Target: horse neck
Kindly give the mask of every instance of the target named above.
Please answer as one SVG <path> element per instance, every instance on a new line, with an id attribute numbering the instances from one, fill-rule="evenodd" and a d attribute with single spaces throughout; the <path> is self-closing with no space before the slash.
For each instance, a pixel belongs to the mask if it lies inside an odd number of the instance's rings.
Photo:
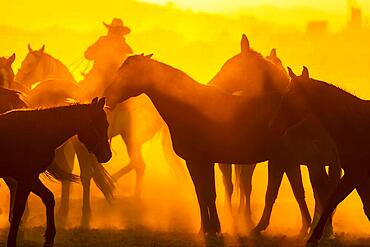
<path id="1" fill-rule="evenodd" d="M 42 62 L 43 78 L 40 80 L 46 79 L 53 78 L 69 80 L 75 82 L 75 80 L 72 75 L 64 64 L 57 59 L 48 54 L 45 53 Z"/>
<path id="2" fill-rule="evenodd" d="M 194 97 L 199 96 L 196 92 L 199 92 L 200 88 L 205 87 L 195 81 L 183 72 L 168 65 L 164 64 L 158 62 L 158 65 L 152 67 L 151 71 L 148 73 L 146 73 L 147 78 L 145 80 L 147 83 L 145 87 L 144 93 L 147 94 L 154 104 L 161 115 L 165 118 L 164 114 L 165 115 L 171 112 L 177 108 L 172 106 L 179 103 L 186 104 L 190 106 L 196 101 Z"/>
<path id="3" fill-rule="evenodd" d="M 302 97 L 305 97 L 314 113 L 332 137 L 338 143 L 346 144 L 351 142 L 342 138 L 348 138 L 347 134 L 349 130 L 352 131 L 351 138 L 361 138 L 367 134 L 364 130 L 370 131 L 370 104 L 365 101 L 354 96 L 332 85 L 322 82 L 312 80 L 305 88 L 307 93 Z"/>
<path id="4" fill-rule="evenodd" d="M 81 130 L 86 127 L 85 123 L 89 117 L 87 116 L 86 105 L 75 105 L 73 106 L 66 106 L 41 110 L 35 110 L 33 116 L 29 115 L 30 119 L 34 125 L 38 126 L 38 130 L 42 133 L 39 133 L 40 139 L 43 139 L 44 142 L 51 144 L 55 148 L 61 145 L 70 138 L 75 135 L 79 134 Z M 31 110 L 30 114 L 33 114 Z"/>

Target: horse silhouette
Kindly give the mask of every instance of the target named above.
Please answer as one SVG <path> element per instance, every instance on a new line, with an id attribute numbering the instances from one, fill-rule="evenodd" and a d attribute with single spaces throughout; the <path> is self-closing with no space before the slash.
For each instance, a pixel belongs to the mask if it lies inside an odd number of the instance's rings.
<path id="1" fill-rule="evenodd" d="M 183 167 L 178 158 L 174 153 L 167 129 L 163 122 L 150 101 L 147 97 L 142 96 L 130 100 L 123 104 L 116 110 L 108 113 L 108 119 L 110 123 L 109 132 L 110 138 L 120 135 L 126 145 L 128 154 L 130 158 L 130 162 L 114 174 L 113 178 L 117 180 L 128 172 L 135 171 L 136 175 L 135 193 L 136 197 L 141 195 L 146 164 L 145 163 L 141 153 L 142 145 L 155 136 L 158 131 L 162 130 L 163 137 L 162 147 L 164 152 L 178 174 L 183 175 Z M 20 83 L 24 80 L 29 82 L 26 86 L 34 85 L 37 81 L 41 80 L 29 94 L 32 102 L 37 102 L 33 105 L 39 104 L 43 105 L 49 101 L 55 101 L 55 98 L 75 98 L 74 94 L 81 95 L 79 99 L 89 97 L 84 95 L 87 90 L 69 79 L 72 75 L 62 63 L 50 55 L 46 53 L 44 48 L 37 50 L 32 50 L 29 46 L 29 52 L 16 76 L 16 80 Z M 89 208 L 89 187 L 91 175 L 83 173 L 81 177 L 84 190 L 84 208 Z M 62 198 L 62 205 L 67 205 L 69 190 L 63 183 L 64 192 Z M 110 189 L 109 183 L 103 183 L 102 189 L 106 188 Z M 86 79 L 83 85 L 89 86 L 90 82 Z M 105 189 L 104 194 L 110 195 L 109 190 Z M 63 211 L 67 211 L 67 206 L 62 206 Z M 147 121 L 151 124 L 140 124 Z M 58 80 L 46 78 L 52 78 L 59 78 Z M 54 96 L 49 93 L 54 91 Z M 60 93 L 64 97 L 59 97 Z M 141 128 L 136 128 L 138 124 Z"/>
<path id="2" fill-rule="evenodd" d="M 0 131 L 2 137 L 0 141 L 1 148 L 0 163 L 0 175 L 2 178 L 7 177 L 13 177 L 17 182 L 17 190 L 14 203 L 12 219 L 8 237 L 7 246 L 10 247 L 16 246 L 16 238 L 20 221 L 23 213 L 28 196 L 32 192 L 41 198 L 46 207 L 47 217 L 47 225 L 45 235 L 45 242 L 44 246 L 53 246 L 54 238 L 56 232 L 54 218 L 54 197 L 51 191 L 47 189 L 39 179 L 39 174 L 44 173 L 54 159 L 54 151 L 72 136 L 77 135 L 80 141 L 85 145 L 88 150 L 94 154 L 99 162 L 105 163 L 112 157 L 107 134 L 108 124 L 105 113 L 103 109 L 105 102 L 104 98 L 99 100 L 96 98 L 89 104 L 80 104 L 55 108 L 35 110 L 14 110 L 0 115 Z"/>
<path id="3" fill-rule="evenodd" d="M 23 98 L 21 93 L 17 91 L 7 89 L 0 87 L 0 113 L 4 113 L 11 110 L 16 109 L 26 108 L 28 107 L 26 103 L 22 98 Z M 76 182 L 80 179 L 76 176 L 64 171 L 53 161 L 53 164 L 47 168 L 47 172 L 48 177 L 52 177 L 60 181 L 65 181 Z M 10 192 L 10 200 L 9 207 L 10 205 L 9 214 L 9 222 L 13 221 L 12 220 L 14 201 L 16 192 L 17 182 L 13 178 L 9 177 L 4 177 L 3 179 L 9 188 Z M 28 214 L 28 210 L 26 207 L 24 214 Z M 24 216 L 23 218 L 28 218 Z"/>
<path id="4" fill-rule="evenodd" d="M 308 241 L 309 244 L 317 245 L 320 238 L 321 238 L 326 221 L 338 204 L 343 201 L 355 188 L 362 201 L 365 213 L 370 221 L 370 198 L 369 187 L 370 183 L 369 172 L 370 156 L 368 150 L 368 139 L 370 131 L 370 106 L 369 101 L 361 99 L 337 87 L 322 81 L 310 79 L 308 70 L 305 66 L 301 76 L 296 76 L 290 68 L 289 70 L 292 80 L 289 90 L 284 96 L 278 111 L 270 124 L 271 129 L 276 133 L 281 133 L 285 130 L 290 128 L 304 119 L 312 115 L 316 117 L 327 131 L 336 144 L 341 161 L 344 170 L 344 174 L 325 206 L 323 212 Z"/>
<path id="5" fill-rule="evenodd" d="M 44 45 L 40 50 L 34 50 L 28 45 L 29 51 L 16 76 L 14 81 L 10 83 L 11 87 L 24 91 L 25 99 L 30 107 L 49 107 L 66 105 L 66 99 L 71 99 L 78 102 L 87 102 L 88 98 L 84 90 L 78 84 L 74 82 L 73 76 L 63 64 L 46 53 Z M 83 189 L 83 201 L 81 225 L 88 226 L 90 215 L 90 181 L 92 177 L 97 186 L 103 193 L 107 201 L 113 198 L 114 183 L 107 171 L 96 160 L 76 138 L 72 138 L 69 142 L 67 142 L 56 150 L 55 160 L 56 166 L 64 167 L 62 168 L 71 173 L 74 163 L 74 155 L 77 154 L 81 171 L 81 178 Z M 59 208 L 60 223 L 64 225 L 69 209 L 70 181 L 62 181 L 61 205 Z M 49 76 L 55 79 L 44 79 Z M 7 68 L 11 70 L 11 67 Z"/>
<path id="6" fill-rule="evenodd" d="M 216 87 L 199 84 L 184 73 L 179 70 L 141 55 L 130 56 L 118 71 L 115 78 L 106 91 L 108 105 L 113 107 L 129 98 L 145 93 L 150 98 L 169 128 L 175 152 L 185 160 L 195 187 L 200 207 L 203 232 L 207 234 L 213 234 L 221 231 L 215 203 L 216 198 L 214 176 L 214 163 L 252 164 L 266 160 L 274 144 L 277 140 L 270 132 L 267 123 L 275 107 L 275 102 L 272 98 L 280 96 L 273 93 L 265 98 L 250 96 L 242 96 L 232 95 Z"/>
<path id="7" fill-rule="evenodd" d="M 281 99 L 281 93 L 273 92 L 262 95 L 247 94 L 242 96 L 233 95 L 213 86 L 201 85 L 179 70 L 141 55 L 137 55 L 128 58 L 123 64 L 112 83 L 106 91 L 108 105 L 112 107 L 127 99 L 144 93 L 148 95 L 169 127 L 175 152 L 181 157 L 185 159 L 196 190 L 201 213 L 202 230 L 207 234 L 213 234 L 220 231 L 220 226 L 215 203 L 214 170 L 213 163 L 252 164 L 271 159 L 273 152 L 280 140 L 272 134 L 268 126 L 269 120 L 276 110 L 276 103 Z"/>
<path id="8" fill-rule="evenodd" d="M 292 188 L 295 197 L 299 205 L 302 217 L 302 227 L 300 233 L 301 237 L 305 235 L 311 223 L 311 219 L 305 199 L 305 194 L 302 182 L 300 168 L 300 164 L 307 165 L 309 171 L 311 183 L 314 191 L 315 203 L 315 220 L 321 212 L 323 205 L 327 199 L 327 191 L 335 186 L 340 177 L 340 162 L 339 162 L 335 144 L 324 130 L 316 123 L 314 119 L 307 119 L 305 123 L 298 126 L 293 130 L 287 133 L 281 140 L 275 151 L 276 155 L 271 157 L 268 163 L 268 183 L 263 214 L 259 222 L 252 231 L 252 233 L 258 233 L 266 229 L 268 226 L 272 211 L 284 173 L 286 173 Z M 260 54 L 251 49 L 248 38 L 243 34 L 241 41 L 241 52 L 227 61 L 220 70 L 210 82 L 209 84 L 222 88 L 230 93 L 238 92 L 242 94 L 255 95 L 262 98 L 266 93 L 277 92 L 279 97 L 275 97 L 276 103 L 275 110 L 280 101 L 281 96 L 285 91 L 289 83 L 290 79 L 282 65 L 281 61 L 276 54 L 276 49 L 273 49 L 267 59 L 263 58 Z M 243 186 L 244 186 L 246 201 L 246 221 L 250 226 L 252 223 L 250 205 L 250 200 L 252 177 L 255 165 L 244 166 L 244 177 L 238 180 L 244 179 Z M 331 222 L 328 224 L 327 233 L 331 235 L 332 229 Z M 326 174 L 325 165 L 331 165 L 329 169 L 329 178 Z M 231 181 L 231 178 L 225 180 Z"/>
<path id="9" fill-rule="evenodd" d="M 0 68 L 2 69 L 0 75 L 0 87 L 5 87 L 10 88 L 11 84 L 13 81 L 15 76 L 13 71 L 11 67 L 15 59 L 15 54 L 13 53 L 10 57 L 6 58 L 4 57 L 0 57 Z"/>
<path id="10" fill-rule="evenodd" d="M 246 218 L 245 219 L 246 225 L 248 229 L 252 229 L 253 225 L 251 207 L 251 203 L 250 199 L 252 190 L 252 178 L 254 170 L 257 165 L 242 165 L 234 164 L 235 178 L 235 183 L 236 187 L 239 191 L 239 213 Z M 232 164 L 224 164 L 220 163 L 222 164 L 218 164 L 222 174 L 223 182 L 225 190 L 225 203 L 226 209 L 229 215 L 232 216 L 232 209 L 231 205 L 232 195 L 234 190 L 234 186 L 232 180 Z M 272 62 L 285 72 L 284 68 L 281 61 L 277 56 L 275 47 L 266 58 L 267 59 Z M 239 90 L 233 94 L 243 94 L 243 91 Z M 249 40 L 247 40 L 242 39 L 242 43 Z M 245 90 L 244 86 L 240 86 L 240 88 Z M 219 71 L 218 75 L 221 73 Z"/>

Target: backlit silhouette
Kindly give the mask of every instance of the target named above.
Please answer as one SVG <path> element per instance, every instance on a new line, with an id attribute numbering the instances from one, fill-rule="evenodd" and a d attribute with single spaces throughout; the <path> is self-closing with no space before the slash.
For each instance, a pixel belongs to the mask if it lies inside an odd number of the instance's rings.
<path id="1" fill-rule="evenodd" d="M 168 132 L 163 124 L 163 122 L 150 101 L 147 97 L 143 96 L 135 99 L 132 99 L 108 114 L 108 119 L 110 123 L 109 132 L 109 138 L 120 135 L 125 143 L 131 162 L 112 176 L 117 180 L 128 172 L 135 171 L 136 175 L 136 180 L 135 195 L 140 197 L 141 193 L 145 169 L 145 163 L 141 151 L 142 145 L 153 137 L 156 133 L 162 129 L 164 134 L 163 148 L 167 159 L 171 160 L 174 168 L 178 170 L 182 168 L 178 158 L 174 154 L 169 137 L 166 136 Z M 23 85 L 23 80 L 27 83 L 23 86 L 27 87 L 28 99 L 32 107 L 61 105 L 65 104 L 65 99 L 68 98 L 83 102 L 91 97 L 83 86 L 90 87 L 94 85 L 76 83 L 70 80 L 72 75 L 64 65 L 45 51 L 45 46 L 38 50 L 34 50 L 29 47 L 29 51 L 16 76 L 19 85 Z M 88 156 L 86 151 L 81 145 L 77 150 L 77 155 L 81 169 L 81 177 L 83 189 L 83 215 L 89 218 L 90 212 L 90 181 L 91 177 L 109 201 L 112 197 L 112 191 L 114 188 L 111 177 L 106 172 L 103 167 L 96 164 L 92 165 L 96 161 Z M 62 198 L 60 211 L 62 215 L 66 215 L 68 211 L 69 197 L 69 183 L 66 181 L 62 183 Z M 63 167 L 71 171 L 73 167 L 73 159 L 74 153 L 63 151 L 69 155 L 65 158 L 61 157 L 59 163 L 64 162 Z M 92 172 L 91 167 L 96 167 Z M 33 91 L 29 91 L 32 86 Z"/>
<path id="2" fill-rule="evenodd" d="M 40 110 L 16 110 L 0 115 L 1 135 L 1 166 L 0 177 L 13 177 L 17 182 L 17 189 L 13 211 L 13 215 L 8 238 L 7 246 L 11 247 L 16 246 L 16 238 L 19 224 L 30 192 L 34 193 L 42 199 L 47 209 L 47 227 L 45 235 L 45 246 L 53 246 L 54 237 L 56 233 L 54 219 L 54 197 L 51 191 L 46 188 L 38 178 L 40 173 L 44 172 L 54 159 L 54 150 L 61 145 L 71 137 L 77 135 L 80 141 L 84 143 L 89 151 L 95 154 L 99 162 L 107 162 L 111 157 L 111 153 L 108 141 L 107 131 L 108 125 L 103 107 L 105 102 L 104 98 L 98 101 L 96 98 L 91 104 L 85 105 L 78 105 Z"/>
<path id="3" fill-rule="evenodd" d="M 270 134 L 267 123 L 274 107 L 273 96 L 262 99 L 254 96 L 244 97 L 229 94 L 212 86 L 201 85 L 179 70 L 141 55 L 137 55 L 128 58 L 121 67 L 112 83 L 105 92 L 108 97 L 108 105 L 114 107 L 119 103 L 143 93 L 147 94 L 169 127 L 175 152 L 185 160 L 196 189 L 200 207 L 203 231 L 209 235 L 221 231 L 215 204 L 214 162 L 223 163 L 250 164 L 266 160 L 276 139 Z"/>
<path id="4" fill-rule="evenodd" d="M 0 57 L 0 66 L 1 70 L 0 77 L 0 87 L 5 87 L 10 88 L 12 81 L 13 83 L 14 77 L 14 73 L 11 67 L 15 59 L 15 54 L 14 54 L 8 58 L 2 57 Z"/>
<path id="5" fill-rule="evenodd" d="M 30 107 L 49 107 L 66 105 L 66 99 L 70 99 L 80 102 L 85 102 L 88 98 L 86 93 L 74 80 L 72 75 L 62 63 L 45 52 L 45 46 L 38 50 L 33 50 L 29 44 L 28 49 L 28 53 L 16 75 L 15 80 L 11 83 L 11 87 L 19 89 L 26 93 L 25 97 Z M 55 161 L 56 165 L 64 168 L 66 171 L 71 172 L 73 168 L 74 155 L 77 154 L 81 171 L 81 178 L 83 189 L 83 205 L 82 210 L 83 216 L 81 221 L 82 225 L 88 226 L 90 215 L 90 180 L 93 178 L 98 187 L 103 193 L 105 197 L 110 201 L 113 197 L 113 193 L 114 185 L 109 174 L 104 169 L 79 141 L 73 139 L 56 150 Z M 62 181 L 62 194 L 61 205 L 59 209 L 59 214 L 62 221 L 61 222 L 65 221 L 69 208 L 69 201 L 70 185 L 69 181 Z M 11 67 L 7 67 L 10 71 L 6 73 L 13 73 Z"/>
<path id="6" fill-rule="evenodd" d="M 101 94 L 107 85 L 104 84 L 111 79 L 112 75 L 129 54 L 132 54 L 132 50 L 125 40 L 125 35 L 128 35 L 131 31 L 128 27 L 124 26 L 123 21 L 115 17 L 110 24 L 103 23 L 108 30 L 107 35 L 101 37 L 85 51 L 84 55 L 86 59 L 93 61 L 93 67 L 85 76 L 85 77 L 81 82 L 82 86 L 87 89 L 89 93 L 93 96 Z"/>
<path id="7" fill-rule="evenodd" d="M 304 164 L 308 166 L 311 182 L 314 190 L 316 207 L 315 213 L 320 214 L 322 205 L 327 199 L 327 191 L 335 185 L 340 176 L 340 164 L 339 164 L 335 145 L 323 129 L 314 121 L 311 119 L 294 130 L 286 134 L 275 147 L 274 155 L 270 156 L 270 160 L 266 155 L 266 160 L 269 160 L 268 170 L 268 184 L 265 201 L 265 208 L 260 221 L 253 230 L 253 233 L 259 233 L 267 228 L 271 215 L 273 205 L 277 197 L 278 192 L 284 173 L 286 173 L 301 211 L 302 219 L 302 227 L 300 233 L 301 237 L 305 235 L 311 223 L 311 219 L 305 199 L 305 194 L 302 182 L 299 165 Z M 211 81 L 210 84 L 220 87 L 231 93 L 235 93 L 253 95 L 262 99 L 266 97 L 266 93 L 274 93 L 278 95 L 274 99 L 276 109 L 282 95 L 289 83 L 290 78 L 286 73 L 279 58 L 277 58 L 275 49 L 272 50 L 268 60 L 264 59 L 261 55 L 251 49 L 247 38 L 244 34 L 241 40 L 241 52 L 227 61 L 222 68 Z M 243 189 L 248 193 L 244 196 L 250 197 L 251 190 L 252 176 L 254 169 L 254 164 L 249 168 L 243 168 L 245 173 L 243 185 L 248 187 Z M 250 203 L 250 198 L 246 198 L 246 221 L 251 226 Z M 330 165 L 330 179 L 326 176 L 325 165 Z M 314 151 L 313 146 L 315 145 L 318 151 Z M 329 232 L 329 235 L 331 231 L 329 226 Z"/>
<path id="8" fill-rule="evenodd" d="M 305 66 L 301 76 L 297 76 L 289 69 L 292 80 L 289 90 L 284 97 L 277 115 L 271 123 L 271 128 L 276 132 L 280 133 L 290 127 L 311 115 L 316 116 L 336 143 L 344 172 L 344 176 L 340 180 L 338 185 L 325 207 L 318 223 L 313 230 L 308 242 L 316 244 L 322 235 L 325 224 L 328 218 L 338 204 L 343 201 L 355 188 L 362 201 L 365 214 L 370 220 L 369 165 L 370 158 L 367 145 L 370 122 L 369 115 L 369 102 L 361 99 L 339 88 L 324 82 L 309 78 L 309 74 L 308 70 Z"/>

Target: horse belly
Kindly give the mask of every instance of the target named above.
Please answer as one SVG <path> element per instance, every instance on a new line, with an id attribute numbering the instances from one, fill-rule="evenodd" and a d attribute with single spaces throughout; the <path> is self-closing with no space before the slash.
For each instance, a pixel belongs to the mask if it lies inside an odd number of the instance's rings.
<path id="1" fill-rule="evenodd" d="M 178 133 L 174 135 L 171 133 L 175 152 L 182 158 L 186 160 L 197 159 L 205 160 L 216 163 L 255 163 L 267 160 L 270 153 L 271 147 L 273 142 L 271 138 L 264 133 L 261 132 L 256 135 L 257 132 L 248 136 L 240 133 L 232 133 L 236 131 L 229 131 L 226 129 L 219 129 L 219 131 L 213 133 L 218 133 L 217 135 L 213 135 L 206 132 L 195 132 L 191 134 L 183 132 Z"/>

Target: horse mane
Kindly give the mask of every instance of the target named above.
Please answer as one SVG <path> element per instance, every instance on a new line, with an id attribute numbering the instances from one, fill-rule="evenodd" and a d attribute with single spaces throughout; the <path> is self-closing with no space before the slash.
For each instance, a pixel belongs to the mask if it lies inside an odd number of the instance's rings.
<path id="1" fill-rule="evenodd" d="M 353 94 L 340 87 L 340 86 L 329 83 L 311 78 L 310 79 L 312 83 L 316 87 L 321 88 L 326 91 L 334 94 L 340 97 L 342 97 L 346 99 L 347 100 L 356 100 L 366 102 L 366 100 L 364 100 Z"/>
<path id="2" fill-rule="evenodd" d="M 14 112 L 41 112 L 56 111 L 60 110 L 61 111 L 66 110 L 70 108 L 77 107 L 82 107 L 80 108 L 87 107 L 91 104 L 82 104 L 77 102 L 73 102 L 73 103 L 67 105 L 47 107 L 42 107 L 44 106 L 33 108 L 27 108 L 13 109 L 7 112 L 7 113 Z M 3 115 L 4 114 L 0 114 L 1 115 Z"/>
<path id="3" fill-rule="evenodd" d="M 361 116 L 361 118 L 370 120 L 370 101 L 361 99 L 355 95 L 350 93 L 343 89 L 338 86 L 322 81 L 309 78 L 308 81 L 303 81 L 302 83 L 306 89 L 308 83 L 309 87 L 314 90 L 310 92 L 313 94 L 317 94 L 320 93 L 320 98 L 330 99 L 330 106 L 337 109 L 349 113 L 348 117 L 351 118 L 354 116 Z"/>

